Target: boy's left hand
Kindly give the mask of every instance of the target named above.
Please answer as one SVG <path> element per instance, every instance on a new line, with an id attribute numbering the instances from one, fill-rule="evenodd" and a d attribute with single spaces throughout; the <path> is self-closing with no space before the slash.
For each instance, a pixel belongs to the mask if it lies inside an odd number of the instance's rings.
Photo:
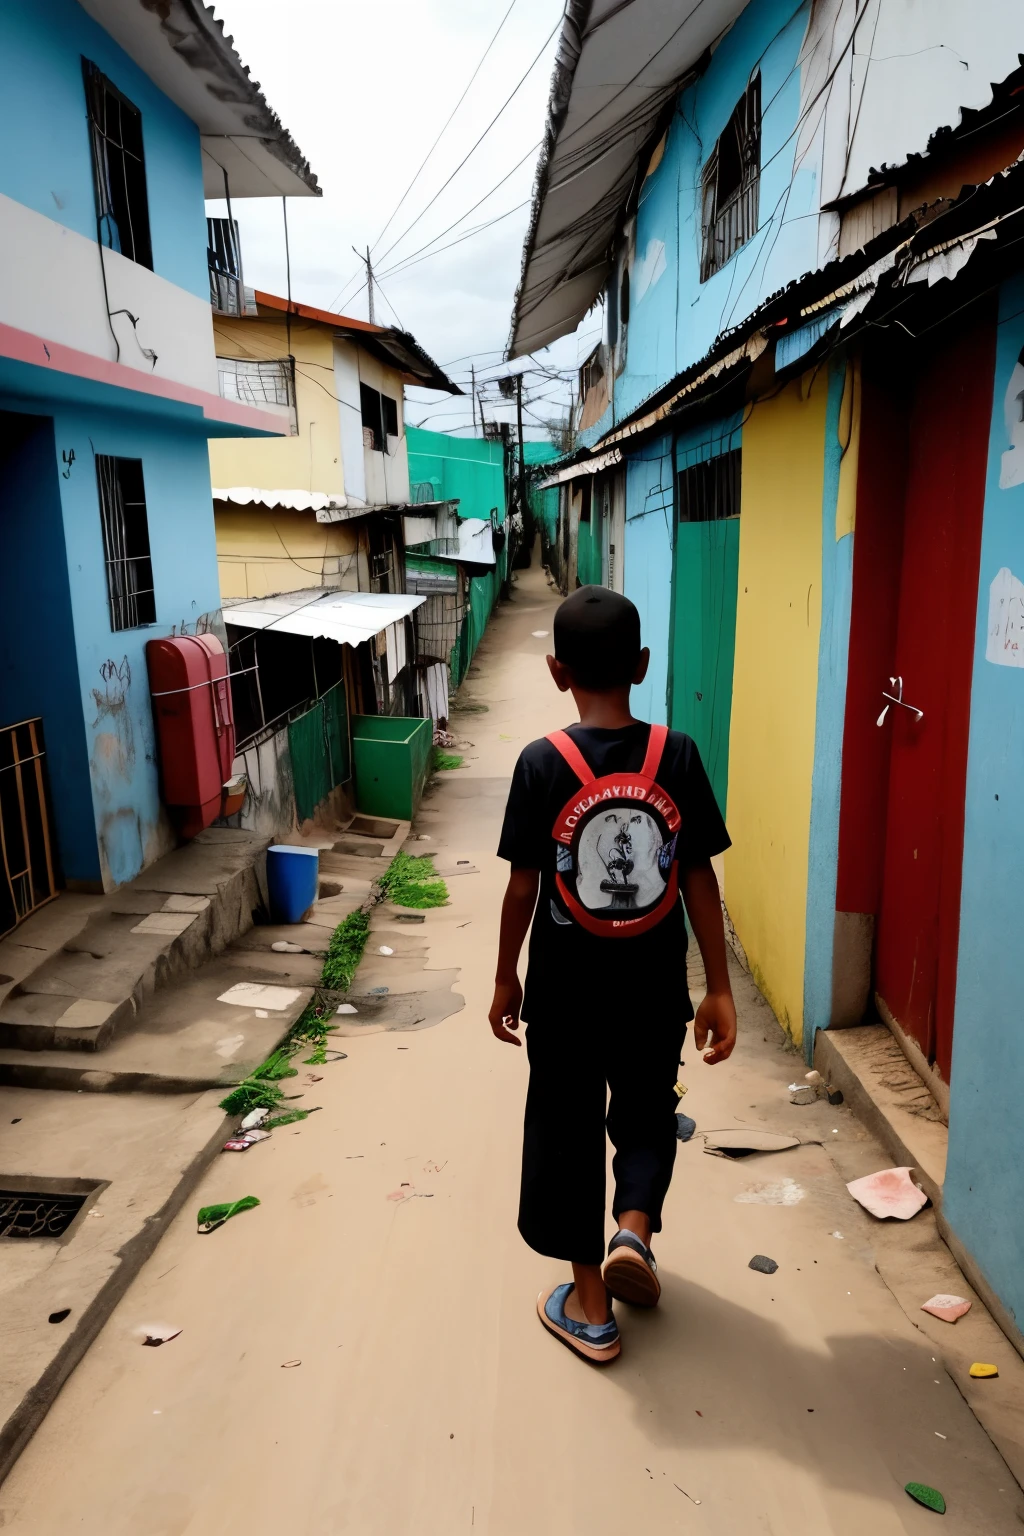
<path id="1" fill-rule="evenodd" d="M 735 1004 L 730 991 L 716 993 L 708 992 L 697 1009 L 694 1021 L 694 1038 L 697 1049 L 703 1052 L 710 1038 L 712 1049 L 702 1057 L 706 1064 L 716 1064 L 727 1059 L 731 1054 L 736 1043 L 737 1025 Z"/>

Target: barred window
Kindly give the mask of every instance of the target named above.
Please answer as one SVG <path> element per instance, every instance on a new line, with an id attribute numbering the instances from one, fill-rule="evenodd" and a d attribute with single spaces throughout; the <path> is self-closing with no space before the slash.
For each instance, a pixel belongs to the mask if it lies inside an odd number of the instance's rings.
<path id="1" fill-rule="evenodd" d="M 709 522 L 739 516 L 741 503 L 741 450 L 736 449 L 706 461 L 695 464 L 680 472 L 677 479 L 677 513 L 679 522 Z"/>
<path id="2" fill-rule="evenodd" d="M 96 462 L 111 628 L 114 632 L 157 622 L 142 461 L 97 454 Z"/>
<path id="3" fill-rule="evenodd" d="M 82 59 L 92 155 L 98 238 L 101 244 L 150 269 L 153 265 L 149 218 L 141 113 L 93 63 Z"/>
<path id="4" fill-rule="evenodd" d="M 388 436 L 398 437 L 398 418 L 397 401 L 365 384 L 360 382 L 361 414 L 365 447 L 374 451 L 388 452 Z"/>
<path id="5" fill-rule="evenodd" d="M 700 279 L 704 282 L 727 263 L 739 248 L 752 238 L 758 229 L 761 132 L 761 81 L 759 72 L 751 80 L 706 163 L 702 177 L 702 249 Z"/>
<path id="6" fill-rule="evenodd" d="M 290 358 L 275 360 L 256 360 L 217 356 L 219 394 L 224 398 L 233 399 L 258 408 L 268 404 L 295 406 L 294 365 Z"/>

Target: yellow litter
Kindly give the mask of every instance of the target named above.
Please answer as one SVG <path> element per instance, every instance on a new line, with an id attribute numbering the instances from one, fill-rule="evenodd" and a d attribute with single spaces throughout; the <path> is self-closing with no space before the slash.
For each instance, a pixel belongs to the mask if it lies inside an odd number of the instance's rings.
<path id="1" fill-rule="evenodd" d="M 996 1365 L 984 1363 L 976 1362 L 971 1365 L 969 1373 L 972 1378 L 988 1378 L 997 1377 L 999 1373 Z"/>

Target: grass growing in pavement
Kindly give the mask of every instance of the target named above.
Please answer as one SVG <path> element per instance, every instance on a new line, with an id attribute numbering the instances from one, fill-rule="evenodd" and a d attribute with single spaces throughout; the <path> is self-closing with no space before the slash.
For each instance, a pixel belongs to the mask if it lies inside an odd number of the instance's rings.
<path id="1" fill-rule="evenodd" d="M 434 908 L 447 904 L 450 895 L 444 880 L 438 876 L 431 856 L 412 856 L 401 850 L 394 858 L 380 883 L 384 897 L 396 905 L 416 909 Z"/>
<path id="2" fill-rule="evenodd" d="M 244 1115 L 257 1108 L 277 1109 L 286 1097 L 278 1084 L 282 1079 L 298 1075 L 291 1062 L 298 1051 L 312 1045 L 313 1053 L 303 1064 L 317 1065 L 326 1063 L 326 1046 L 333 1010 L 326 1002 L 313 999 L 274 1052 L 222 1100 L 220 1106 L 231 1115 Z M 429 856 L 411 856 L 403 850 L 397 854 L 377 884 L 378 898 L 409 908 L 430 908 L 445 905 L 449 898 L 448 889 Z M 321 986 L 334 991 L 348 991 L 363 955 L 370 932 L 369 912 L 359 908 L 343 919 L 332 935 L 321 972 Z M 310 1111 L 297 1109 L 284 1112 L 264 1122 L 267 1127 L 305 1118 Z"/>
<path id="3" fill-rule="evenodd" d="M 446 752 L 436 746 L 433 750 L 432 767 L 434 771 L 444 771 L 457 769 L 463 766 L 464 760 L 463 756 Z"/>

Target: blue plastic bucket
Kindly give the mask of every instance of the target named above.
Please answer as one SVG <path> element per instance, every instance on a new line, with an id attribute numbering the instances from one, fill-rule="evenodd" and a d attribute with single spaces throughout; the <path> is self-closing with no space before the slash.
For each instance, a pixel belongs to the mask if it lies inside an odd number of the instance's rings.
<path id="1" fill-rule="evenodd" d="M 281 924 L 294 924 L 299 922 L 316 900 L 319 883 L 319 855 L 316 849 L 284 845 L 274 845 L 267 850 L 266 869 L 270 914 L 273 922 Z"/>

